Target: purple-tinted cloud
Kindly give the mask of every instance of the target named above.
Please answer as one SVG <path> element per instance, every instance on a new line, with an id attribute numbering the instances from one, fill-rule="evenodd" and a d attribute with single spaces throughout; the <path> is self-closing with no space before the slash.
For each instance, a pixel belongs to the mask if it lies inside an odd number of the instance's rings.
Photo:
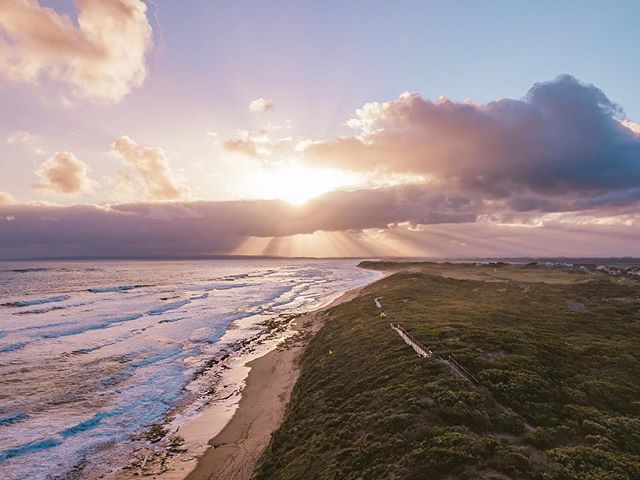
<path id="1" fill-rule="evenodd" d="M 386 228 L 391 224 L 406 222 L 421 224 L 472 222 L 476 219 L 473 202 L 468 199 L 450 198 L 412 185 L 387 189 L 330 193 L 297 207 L 282 201 L 249 201 L 125 204 L 106 207 L 91 205 L 78 205 L 66 207 L 46 205 L 0 205 L 0 218 L 11 216 L 13 221 L 0 223 L 0 256 L 8 257 L 41 255 L 121 255 L 125 251 L 129 255 L 167 255 L 225 253 L 248 237 L 277 237 L 325 231 L 361 230 L 371 228 Z"/>
<path id="2" fill-rule="evenodd" d="M 329 192 L 298 207 L 282 201 L 184 201 L 173 203 L 136 203 L 102 206 L 0 205 L 0 257 L 49 256 L 98 256 L 200 255 L 232 253 L 248 239 L 266 240 L 323 232 L 338 232 L 366 239 L 367 248 L 349 248 L 349 252 L 372 253 L 370 231 L 377 238 L 402 246 L 396 253 L 451 255 L 456 247 L 462 255 L 533 254 L 640 254 L 640 127 L 624 118 L 621 110 L 600 90 L 566 75 L 551 82 L 536 84 L 523 100 L 502 100 L 483 105 L 440 100 L 433 102 L 409 93 L 392 102 L 366 104 L 349 123 L 358 135 L 308 144 L 303 157 L 310 163 L 359 171 L 416 175 L 425 181 L 384 188 Z M 113 145 L 135 177 L 145 200 L 181 200 L 188 192 L 177 182 L 161 149 L 143 147 L 124 136 Z M 270 160 L 284 143 L 270 140 L 264 130 L 244 134 L 225 144 L 227 149 Z M 566 242 L 584 235 L 584 246 Z"/>
<path id="3" fill-rule="evenodd" d="M 576 191 L 606 191 L 633 188 L 640 184 L 640 135 L 633 129 L 633 122 L 622 122 L 622 110 L 598 88 L 581 83 L 571 76 L 563 75 L 552 81 L 535 84 L 523 100 L 505 99 L 482 105 L 469 102 L 460 103 L 444 99 L 434 102 L 424 99 L 417 94 L 404 94 L 392 102 L 366 104 L 348 124 L 357 130 L 358 135 L 313 143 L 306 151 L 308 161 L 324 165 L 367 171 L 372 169 L 426 174 L 470 190 L 480 190 L 496 196 L 507 196 L 516 191 L 527 191 L 562 194 Z"/>
<path id="4" fill-rule="evenodd" d="M 101 256 L 200 255 L 230 253 L 248 238 L 284 237 L 317 232 L 334 232 L 393 231 L 394 236 L 405 236 L 415 243 L 418 238 L 431 238 L 435 231 L 468 231 L 472 238 L 475 230 L 488 236 L 493 224 L 499 231 L 505 224 L 520 225 L 519 237 L 538 230 L 541 214 L 530 212 L 530 208 L 515 208 L 507 202 L 486 201 L 479 197 L 447 194 L 436 185 L 403 185 L 384 189 L 328 193 L 301 206 L 294 206 L 282 201 L 246 201 L 124 204 L 107 207 L 91 205 L 62 206 L 9 204 L 0 206 L 0 257 L 49 256 Z M 640 231 L 635 207 L 599 207 L 596 214 L 610 217 L 607 223 L 626 229 L 626 239 L 634 235 L 640 241 Z M 574 220 L 575 213 L 564 213 L 552 208 L 555 212 L 544 222 L 559 225 L 556 237 L 561 240 L 564 227 L 579 224 L 583 229 L 602 228 L 603 222 L 598 223 L 586 213 L 582 214 L 588 221 Z M 492 246 L 497 252 L 500 248 L 499 242 Z"/>

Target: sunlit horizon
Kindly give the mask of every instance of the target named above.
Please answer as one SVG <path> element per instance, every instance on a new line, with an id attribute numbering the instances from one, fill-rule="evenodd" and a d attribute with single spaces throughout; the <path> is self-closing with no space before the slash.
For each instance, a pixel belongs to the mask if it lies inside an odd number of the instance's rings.
<path id="1" fill-rule="evenodd" d="M 532 5 L 431 2 L 409 2 L 405 8 L 392 10 L 386 2 L 342 4 L 338 2 L 212 2 L 198 5 L 167 0 L 13 0 L 0 3 L 0 99 L 4 113 L 0 126 L 0 259 L 129 255 L 165 257 L 275 252 L 279 255 L 324 256 L 381 255 L 438 257 L 589 256 L 640 255 L 640 98 L 633 80 L 640 75 L 640 66 L 632 48 L 640 13 L 634 2 L 622 2 L 618 9 L 594 4 L 575 6 L 544 2 Z M 587 39 L 599 48 L 586 49 L 569 39 Z M 544 33 L 530 29 L 531 24 L 546 25 Z"/>

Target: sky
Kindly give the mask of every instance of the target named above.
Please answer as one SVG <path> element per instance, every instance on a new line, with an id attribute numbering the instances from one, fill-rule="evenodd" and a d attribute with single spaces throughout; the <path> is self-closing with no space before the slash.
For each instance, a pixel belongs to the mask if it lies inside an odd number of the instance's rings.
<path id="1" fill-rule="evenodd" d="M 75 0 L 6 0 L 0 8 L 0 258 L 225 255 L 493 257 L 534 256 L 640 256 L 640 64 L 639 45 L 640 3 L 633 1 L 329 1 Z"/>

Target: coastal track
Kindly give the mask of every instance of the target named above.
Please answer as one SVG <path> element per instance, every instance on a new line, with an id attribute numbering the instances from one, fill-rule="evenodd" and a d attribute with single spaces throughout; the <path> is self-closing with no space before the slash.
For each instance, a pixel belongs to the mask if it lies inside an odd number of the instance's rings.
<path id="1" fill-rule="evenodd" d="M 413 349 L 419 357 L 427 359 L 441 362 L 447 365 L 455 376 L 461 378 L 465 379 L 472 384 L 472 389 L 482 388 L 481 383 L 450 354 L 444 356 L 436 355 L 428 348 L 422 345 L 417 341 L 398 323 L 390 323 L 390 327 L 401 337 L 403 341 Z M 380 301 L 380 297 L 375 297 L 374 302 L 376 307 L 380 312 L 380 316 L 387 317 Z M 523 422 L 524 426 L 527 431 L 532 431 L 534 428 L 530 422 L 531 420 L 528 416 L 524 415 Z M 506 407 L 493 396 L 491 392 L 487 390 L 487 394 L 502 408 L 506 410 Z"/>
<path id="2" fill-rule="evenodd" d="M 411 346 L 419 357 L 429 359 L 433 359 L 445 363 L 457 377 L 465 378 L 475 384 L 479 384 L 477 379 L 454 359 L 452 355 L 442 356 L 434 356 L 433 352 L 428 348 L 422 345 L 418 342 L 398 323 L 390 323 L 390 327 L 400 336 L 407 345 Z M 387 317 L 386 313 L 384 311 L 380 299 L 383 297 L 375 297 L 374 302 L 376 307 L 380 312 L 380 316 Z"/>

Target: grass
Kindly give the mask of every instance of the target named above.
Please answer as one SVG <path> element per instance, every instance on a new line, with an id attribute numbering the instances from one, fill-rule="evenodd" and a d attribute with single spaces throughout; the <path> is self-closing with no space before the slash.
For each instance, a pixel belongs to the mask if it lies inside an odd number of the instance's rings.
<path id="1" fill-rule="evenodd" d="M 400 271 L 368 287 L 357 299 L 329 310 L 327 322 L 310 343 L 302 359 L 301 372 L 281 427 L 276 432 L 253 477 L 258 479 L 474 479 L 616 480 L 640 479 L 640 290 L 634 281 L 620 283 L 606 275 L 524 267 L 476 267 L 465 265 L 374 265 Z M 479 387 L 457 376 L 441 361 L 419 358 L 388 325 L 392 321 L 400 324 L 418 341 L 440 356 L 451 354 L 480 381 Z M 372 299 L 380 296 L 387 318 L 380 317 Z"/>

